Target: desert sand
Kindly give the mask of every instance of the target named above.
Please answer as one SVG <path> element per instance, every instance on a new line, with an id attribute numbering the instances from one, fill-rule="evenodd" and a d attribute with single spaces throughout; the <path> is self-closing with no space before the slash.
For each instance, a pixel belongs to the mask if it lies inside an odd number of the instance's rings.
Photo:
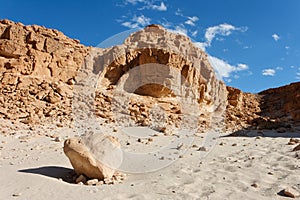
<path id="1" fill-rule="evenodd" d="M 203 151 L 199 151 L 206 134 L 196 134 L 192 143 L 188 146 L 182 146 L 186 151 L 167 167 L 150 173 L 128 174 L 123 182 L 109 185 L 89 186 L 69 183 L 72 172 L 72 166 L 63 152 L 63 140 L 75 135 L 71 128 L 60 128 L 48 126 L 30 126 L 16 123 L 6 120 L 1 120 L 2 132 L 0 136 L 1 147 L 0 173 L 1 179 L 0 199 L 122 199 L 288 199 L 282 195 L 282 190 L 291 187 L 299 191 L 300 187 L 299 177 L 300 171 L 300 152 L 291 151 L 297 145 L 287 145 L 291 137 L 300 137 L 299 127 L 295 132 L 288 132 L 280 134 L 274 131 L 267 130 L 263 131 L 248 131 L 249 137 L 235 137 L 220 135 L 216 140 L 216 145 Z M 145 148 L 150 151 L 156 147 L 133 140 L 130 145 L 137 148 Z M 154 142 L 166 136 L 159 135 L 152 137 Z"/>

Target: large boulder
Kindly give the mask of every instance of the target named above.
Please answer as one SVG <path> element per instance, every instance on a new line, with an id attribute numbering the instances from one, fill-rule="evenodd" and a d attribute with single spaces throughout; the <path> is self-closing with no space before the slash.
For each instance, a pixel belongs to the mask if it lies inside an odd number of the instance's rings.
<path id="1" fill-rule="evenodd" d="M 65 154 L 69 159 L 77 175 L 84 175 L 91 179 L 99 179 L 97 180 L 111 179 L 115 173 L 117 168 L 121 165 L 122 159 L 122 153 L 119 142 L 115 138 L 111 136 L 99 134 L 91 134 L 86 136 L 76 137 L 65 140 L 63 149 Z"/>

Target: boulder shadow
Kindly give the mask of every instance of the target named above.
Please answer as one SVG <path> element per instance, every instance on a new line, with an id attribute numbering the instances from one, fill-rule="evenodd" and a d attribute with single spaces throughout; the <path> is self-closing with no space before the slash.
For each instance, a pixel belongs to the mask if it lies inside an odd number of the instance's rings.
<path id="1" fill-rule="evenodd" d="M 283 133 L 280 133 L 275 130 L 266 129 L 260 130 L 253 129 L 249 128 L 250 129 L 244 129 L 240 130 L 224 135 L 220 136 L 221 138 L 224 137 L 256 137 L 260 136 L 261 137 L 282 138 L 300 138 L 300 132 L 295 132 L 287 131 Z"/>
<path id="2" fill-rule="evenodd" d="M 289 197 L 284 194 L 284 190 L 282 190 L 278 192 L 277 195 L 282 197 L 286 197 L 287 199 L 291 198 Z"/>
<path id="3" fill-rule="evenodd" d="M 72 169 L 63 167 L 55 166 L 43 166 L 43 167 L 24 169 L 18 170 L 18 172 L 36 174 L 41 175 L 57 179 L 61 179 L 60 178 L 65 182 L 69 183 L 73 183 L 73 180 L 74 172 Z"/>

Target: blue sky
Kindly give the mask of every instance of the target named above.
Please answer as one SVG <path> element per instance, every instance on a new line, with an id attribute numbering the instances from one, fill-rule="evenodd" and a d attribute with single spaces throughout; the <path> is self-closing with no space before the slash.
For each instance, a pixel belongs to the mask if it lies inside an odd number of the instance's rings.
<path id="1" fill-rule="evenodd" d="M 276 87 L 300 80 L 300 0 L 192 0 L 144 0 L 80 1 L 60 1 L 56 0 L 48 1 L 36 1 L 30 0 L 26 1 L 16 0 L 7 1 L 1 0 L 0 18 L 21 22 L 27 25 L 36 24 L 60 30 L 70 37 L 79 39 L 84 45 L 95 46 L 114 35 L 135 28 L 141 28 L 148 24 L 154 23 L 163 25 L 169 29 L 189 36 L 197 46 L 203 48 L 210 56 L 211 63 L 215 66 L 223 80 L 229 85 L 242 89 L 243 91 L 256 92 L 272 87 Z"/>

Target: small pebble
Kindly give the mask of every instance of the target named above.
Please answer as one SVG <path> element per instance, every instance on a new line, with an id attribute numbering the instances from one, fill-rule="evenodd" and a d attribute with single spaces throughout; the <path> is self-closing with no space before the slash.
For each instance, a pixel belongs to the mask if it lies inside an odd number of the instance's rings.
<path id="1" fill-rule="evenodd" d="M 231 145 L 233 146 L 237 146 L 237 144 L 235 143 L 233 144 Z"/>
<path id="2" fill-rule="evenodd" d="M 95 184 L 97 185 L 103 185 L 104 183 L 104 181 L 99 181 L 99 182 Z"/>
<path id="3" fill-rule="evenodd" d="M 294 148 L 293 147 L 293 151 L 299 151 L 300 149 L 300 144 Z"/>
<path id="4" fill-rule="evenodd" d="M 95 185 L 99 182 L 98 179 L 92 179 L 90 180 L 89 180 L 85 183 L 88 185 Z"/>
<path id="5" fill-rule="evenodd" d="M 86 182 L 87 180 L 85 176 L 84 175 L 80 175 L 79 177 L 78 175 L 78 179 L 77 177 L 75 181 L 77 183 L 82 182 Z"/>
<path id="6" fill-rule="evenodd" d="M 21 193 L 16 193 L 12 194 L 13 197 L 17 197 L 21 196 Z"/>
<path id="7" fill-rule="evenodd" d="M 258 184 L 257 183 L 253 183 L 251 186 L 255 188 L 258 188 Z"/>
<path id="8" fill-rule="evenodd" d="M 61 142 L 63 140 L 59 137 L 57 137 L 53 140 L 56 142 Z"/>
<path id="9" fill-rule="evenodd" d="M 287 187 L 289 188 L 284 189 L 283 193 L 287 196 L 292 198 L 296 198 L 300 196 L 300 193 L 291 187 Z"/>
<path id="10" fill-rule="evenodd" d="M 158 159 L 163 160 L 164 160 L 164 156 L 163 156 Z"/>
<path id="11" fill-rule="evenodd" d="M 202 146 L 203 147 L 201 147 L 196 151 L 207 151 L 207 149 L 206 148 Z"/>

